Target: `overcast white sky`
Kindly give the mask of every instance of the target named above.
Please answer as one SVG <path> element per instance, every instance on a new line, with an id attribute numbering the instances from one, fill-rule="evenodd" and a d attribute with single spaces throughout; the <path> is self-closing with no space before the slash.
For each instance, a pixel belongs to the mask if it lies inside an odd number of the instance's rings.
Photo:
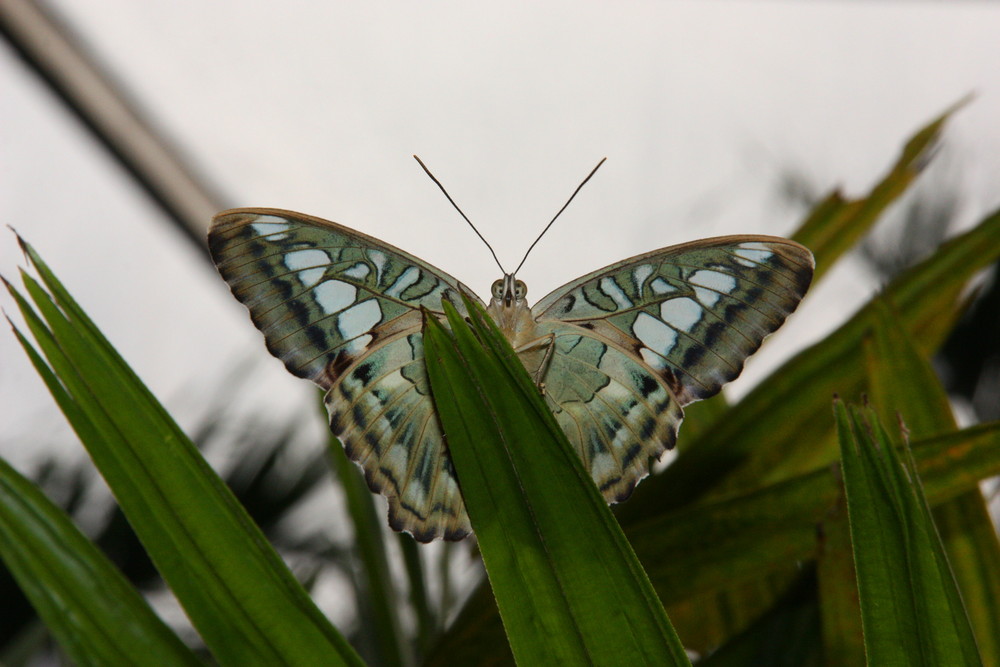
<path id="1" fill-rule="evenodd" d="M 416 152 L 426 161 L 509 266 L 516 263 L 529 243 L 601 156 L 609 160 L 536 250 L 522 271 L 533 300 L 578 275 L 627 256 L 698 237 L 735 233 L 790 233 L 801 214 L 774 193 L 781 170 L 798 167 L 822 191 L 839 184 L 859 194 L 893 162 L 906 136 L 972 90 L 978 97 L 957 116 L 948 135 L 969 223 L 1000 201 L 1000 5 L 990 3 L 582 2 L 275 3 L 96 0 L 86 2 L 51 2 L 159 126 L 227 197 L 229 205 L 285 207 L 332 219 L 398 245 L 455 275 L 482 294 L 498 273 L 487 252 L 409 156 Z M 259 362 L 254 391 L 237 393 L 241 406 L 282 422 L 293 412 L 310 413 L 314 399 L 307 383 L 286 376 L 222 281 L 4 44 L 0 46 L 0 220 L 15 227 L 37 248 L 159 397 L 189 426 L 238 362 Z M 0 331 L 0 450 L 23 469 L 50 445 L 79 451 L 10 334 Z M 847 316 L 872 286 L 857 264 L 846 264 L 787 326 L 786 345 L 776 345 L 748 370 L 749 379 Z M 0 272 L 11 278 L 21 260 L 12 237 L 0 235 Z"/>

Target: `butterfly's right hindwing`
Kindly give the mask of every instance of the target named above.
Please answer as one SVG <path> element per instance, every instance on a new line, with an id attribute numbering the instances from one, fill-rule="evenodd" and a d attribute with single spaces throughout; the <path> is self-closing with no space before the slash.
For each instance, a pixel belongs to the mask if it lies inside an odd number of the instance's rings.
<path id="1" fill-rule="evenodd" d="M 237 209 L 216 216 L 209 233 L 209 246 L 216 266 L 265 338 L 269 350 L 294 374 L 312 380 L 328 391 L 326 398 L 333 433 L 343 442 L 350 456 L 364 467 L 369 486 L 390 498 L 390 524 L 424 541 L 440 536 L 456 540 L 468 533 L 469 524 L 427 386 L 423 356 L 421 307 L 440 313 L 442 298 L 447 298 L 463 313 L 457 280 L 410 255 L 376 239 L 323 220 L 287 211 L 267 209 Z"/>

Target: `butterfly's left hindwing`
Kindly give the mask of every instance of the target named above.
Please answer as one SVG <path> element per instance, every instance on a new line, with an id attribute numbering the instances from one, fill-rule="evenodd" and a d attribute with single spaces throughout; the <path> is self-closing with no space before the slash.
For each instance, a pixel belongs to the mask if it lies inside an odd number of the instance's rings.
<path id="1" fill-rule="evenodd" d="M 449 539 L 460 539 L 469 533 L 471 529 L 452 464 L 444 446 L 441 428 L 431 402 L 422 349 L 422 332 L 413 332 L 383 345 L 366 356 L 329 391 L 325 400 L 330 417 L 331 430 L 341 439 L 349 456 L 363 467 L 369 487 L 383 493 L 389 501 L 389 521 L 394 530 L 406 530 L 423 543 L 440 536 Z"/>
<path id="2" fill-rule="evenodd" d="M 249 309 L 253 322 L 264 335 L 269 350 L 294 374 L 311 379 L 325 389 L 332 431 L 344 444 L 351 458 L 363 465 L 369 485 L 389 498 L 391 524 L 398 530 L 407 530 L 424 542 L 439 536 L 458 540 L 471 530 L 428 390 L 423 355 L 421 306 L 439 314 L 443 297 L 463 312 L 457 280 L 391 245 L 327 221 L 287 211 L 267 209 L 237 209 L 216 215 L 209 233 L 209 247 L 217 267 L 235 296 Z"/>

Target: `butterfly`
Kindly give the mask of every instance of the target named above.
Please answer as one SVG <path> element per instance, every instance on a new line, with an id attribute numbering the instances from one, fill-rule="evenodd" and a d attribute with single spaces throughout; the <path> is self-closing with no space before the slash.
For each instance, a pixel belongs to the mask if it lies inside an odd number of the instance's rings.
<path id="1" fill-rule="evenodd" d="M 745 360 L 794 310 L 810 285 L 814 264 L 812 254 L 798 243 L 777 237 L 744 235 L 704 239 L 634 256 L 573 280 L 528 307 L 526 285 L 511 273 L 493 283 L 487 310 L 513 346 L 608 503 L 625 500 L 663 452 L 673 447 L 685 404 L 712 396 L 740 374 Z M 458 482 L 431 396 L 424 361 L 421 307 L 443 318 L 442 299 L 466 315 L 459 292 L 473 293 L 452 276 L 381 240 L 320 218 L 278 209 L 248 208 L 224 211 L 215 217 L 209 230 L 209 248 L 217 268 L 264 337 L 268 349 L 292 373 L 323 387 L 331 431 L 364 471 L 369 488 L 388 497 L 390 526 L 425 543 L 438 537 L 457 541 L 472 532 Z"/>

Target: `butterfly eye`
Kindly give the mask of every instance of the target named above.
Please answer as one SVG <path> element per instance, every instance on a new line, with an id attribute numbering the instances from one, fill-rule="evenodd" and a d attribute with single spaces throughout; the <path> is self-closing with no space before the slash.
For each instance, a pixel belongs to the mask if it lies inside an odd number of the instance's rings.
<path id="1" fill-rule="evenodd" d="M 492 284 L 491 289 L 492 297 L 497 300 L 503 299 L 503 279 L 498 279 Z"/>
<path id="2" fill-rule="evenodd" d="M 526 284 L 520 280 L 515 281 L 515 298 L 518 300 L 524 299 L 526 297 L 527 289 Z"/>

